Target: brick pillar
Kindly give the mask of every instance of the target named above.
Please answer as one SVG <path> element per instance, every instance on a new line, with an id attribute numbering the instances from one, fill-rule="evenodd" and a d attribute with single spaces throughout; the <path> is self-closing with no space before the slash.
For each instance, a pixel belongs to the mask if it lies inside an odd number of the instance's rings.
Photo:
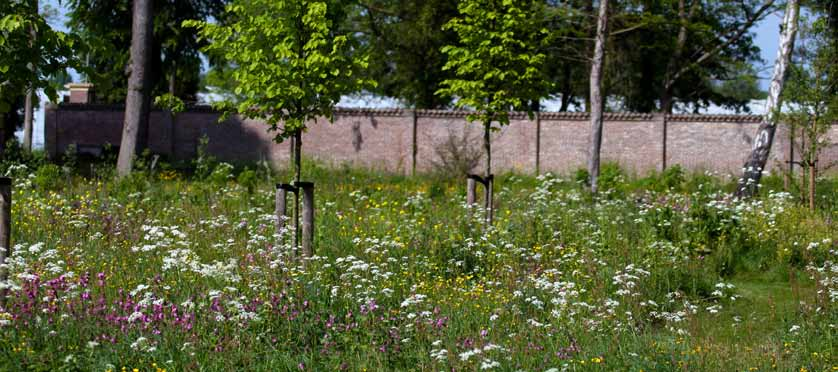
<path id="1" fill-rule="evenodd" d="M 69 103 L 74 104 L 89 104 L 94 102 L 94 93 L 93 84 L 87 83 L 71 83 L 64 86 L 69 90 L 70 94 L 69 99 Z"/>
<path id="2" fill-rule="evenodd" d="M 658 169 L 659 172 L 663 172 L 667 167 L 668 148 L 667 144 L 668 130 L 668 115 L 665 113 L 656 113 L 653 120 L 659 124 L 660 130 L 660 135 L 659 139 L 660 143 L 661 153 Z"/>
<path id="3" fill-rule="evenodd" d="M 418 148 L 417 139 L 418 116 L 417 112 L 414 108 L 411 112 L 412 123 L 411 146 L 411 175 L 414 176 L 416 175 L 417 161 Z"/>

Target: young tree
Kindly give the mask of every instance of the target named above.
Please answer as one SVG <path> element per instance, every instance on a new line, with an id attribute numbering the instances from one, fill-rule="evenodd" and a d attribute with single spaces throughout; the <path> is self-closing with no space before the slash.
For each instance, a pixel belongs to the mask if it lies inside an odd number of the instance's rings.
<path id="1" fill-rule="evenodd" d="M 605 46 L 608 24 L 608 0 L 600 0 L 597 22 L 597 29 L 590 78 L 590 99 L 591 103 L 590 118 L 591 122 L 590 149 L 588 163 L 588 169 L 590 177 L 591 192 L 596 195 L 598 191 L 598 178 L 600 170 L 600 158 L 603 124 L 603 108 L 604 100 L 601 93 L 602 81 L 602 74 L 605 56 Z"/>
<path id="2" fill-rule="evenodd" d="M 232 74 L 237 84 L 234 92 L 242 97 L 235 106 L 223 101 L 219 106 L 228 114 L 235 112 L 247 118 L 264 119 L 275 134 L 275 141 L 279 142 L 294 137 L 294 160 L 295 180 L 300 181 L 300 162 L 301 134 L 306 128 L 307 122 L 321 118 L 333 119 L 333 110 L 340 97 L 372 83 L 359 77 L 357 72 L 367 66 L 366 58 L 352 55 L 349 36 L 333 34 L 337 13 L 338 2 L 307 0 L 296 1 L 238 0 L 227 6 L 228 16 L 235 21 L 222 25 L 199 21 L 186 21 L 185 25 L 198 28 L 200 36 L 211 42 L 205 49 L 212 53 L 219 53 L 235 66 Z"/>
<path id="3" fill-rule="evenodd" d="M 488 223 L 492 221 L 491 123 L 494 121 L 501 125 L 509 124 L 509 109 L 526 107 L 532 117 L 532 112 L 528 102 L 545 97 L 549 84 L 543 75 L 544 54 L 539 52 L 539 45 L 548 32 L 539 24 L 534 0 L 462 0 L 458 7 L 460 15 L 446 24 L 445 29 L 452 29 L 458 35 L 459 45 L 443 47 L 442 51 L 449 57 L 444 69 L 452 71 L 456 78 L 445 80 L 437 94 L 456 97 L 456 107 L 471 108 L 477 111 L 468 115 L 468 121 L 482 121 L 484 128 L 485 174 L 487 190 L 485 201 Z"/>
<path id="4" fill-rule="evenodd" d="M 755 138 L 752 151 L 744 166 L 744 173 L 739 182 L 735 195 L 739 197 L 750 197 L 757 193 L 763 170 L 766 166 L 776 130 L 777 119 L 781 102 L 782 93 L 787 74 L 798 26 L 798 22 L 800 5 L 799 0 L 789 0 L 783 20 L 777 58 L 775 64 L 766 104 L 766 112 Z"/>
<path id="5" fill-rule="evenodd" d="M 801 186 L 801 195 L 808 195 L 809 209 L 814 210 L 816 206 L 816 181 L 819 168 L 825 169 L 835 164 L 819 164 L 820 152 L 830 145 L 827 134 L 832 124 L 838 121 L 838 97 L 835 93 L 837 82 L 833 78 L 838 72 L 838 40 L 833 39 L 830 34 L 828 18 L 824 14 L 811 22 L 803 22 L 796 55 L 800 59 L 792 66 L 785 90 L 786 111 L 782 115 L 782 121 L 789 125 L 791 131 L 801 133 L 799 165 L 802 165 L 804 182 L 808 182 L 808 190 Z"/>
<path id="6" fill-rule="evenodd" d="M 227 15 L 231 21 L 225 25 L 199 21 L 187 21 L 184 25 L 198 28 L 201 37 L 211 42 L 204 50 L 224 57 L 232 66 L 232 75 L 236 83 L 235 93 L 239 99 L 235 104 L 224 102 L 219 105 L 227 114 L 235 112 L 245 117 L 265 120 L 275 135 L 276 143 L 292 138 L 294 179 L 298 183 L 301 178 L 301 162 L 302 132 L 306 130 L 307 123 L 323 117 L 333 121 L 333 108 L 342 95 L 374 84 L 359 75 L 358 71 L 367 67 L 367 58 L 353 54 L 353 49 L 348 36 L 335 31 L 344 14 L 340 1 L 292 0 L 236 0 L 227 7 Z M 299 214 L 299 195 L 295 193 L 295 221 Z"/>
<path id="7" fill-rule="evenodd" d="M 124 123 L 120 149 L 117 162 L 117 172 L 120 177 L 128 175 L 132 171 L 134 157 L 138 150 L 143 149 L 147 141 L 148 119 L 150 103 L 149 61 L 151 50 L 153 17 L 152 0 L 134 0 L 134 9 L 132 27 L 130 74 L 126 99 Z"/>
<path id="8" fill-rule="evenodd" d="M 69 67 L 79 67 L 75 56 L 78 44 L 73 36 L 53 30 L 49 26 L 43 16 L 39 14 L 32 1 L 0 1 L 0 127 L 3 132 L 2 145 L 12 133 L 9 127 L 2 122 L 14 103 L 28 91 L 43 89 L 49 98 L 55 100 L 57 96 L 55 89 L 50 83 L 50 77 L 63 71 Z M 37 33 L 37 38 L 32 37 L 33 31 Z"/>

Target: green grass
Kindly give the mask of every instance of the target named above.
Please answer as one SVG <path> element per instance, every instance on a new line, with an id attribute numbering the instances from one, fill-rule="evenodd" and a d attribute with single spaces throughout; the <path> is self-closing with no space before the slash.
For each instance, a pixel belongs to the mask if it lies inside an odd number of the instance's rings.
<path id="1" fill-rule="evenodd" d="M 464 206 L 463 182 L 439 176 L 402 177 L 344 167 L 333 169 L 307 163 L 305 178 L 316 182 L 316 257 L 303 264 L 292 257 L 287 239 L 273 236 L 273 183 L 289 177 L 260 170 L 235 178 L 237 171 L 218 166 L 203 179 L 187 179 L 176 171 L 140 172 L 124 180 L 74 177 L 68 186 L 56 169 L 15 171 L 13 247 L 9 299 L 0 317 L 0 370 L 233 370 L 471 370 L 538 371 L 551 370 L 737 370 L 838 371 L 835 303 L 828 291 L 838 291 L 835 210 L 828 202 L 812 213 L 790 197 L 764 190 L 763 197 L 747 203 L 728 199 L 732 184 L 706 175 L 687 175 L 677 169 L 645 178 L 630 178 L 614 166 L 603 172 L 607 191 L 595 201 L 573 177 L 501 175 L 497 182 L 495 224 L 486 229 L 480 211 Z M 824 180 L 823 194 L 834 195 L 834 181 Z"/>

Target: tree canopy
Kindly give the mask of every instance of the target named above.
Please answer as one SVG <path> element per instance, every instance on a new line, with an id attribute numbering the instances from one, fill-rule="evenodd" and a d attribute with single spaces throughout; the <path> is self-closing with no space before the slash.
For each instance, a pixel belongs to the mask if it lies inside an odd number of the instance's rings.
<path id="1" fill-rule="evenodd" d="M 376 93 L 400 99 L 411 107 L 428 109 L 437 108 L 444 108 L 450 105 L 452 100 L 450 96 L 436 94 L 443 80 L 452 77 L 448 71 L 442 71 L 448 57 L 440 51 L 442 47 L 456 42 L 456 35 L 450 30 L 443 30 L 443 26 L 457 15 L 457 2 L 448 0 L 406 1 L 401 0 L 367 0 L 352 8 L 352 16 L 349 20 L 351 28 L 361 31 L 358 36 L 362 45 L 367 49 L 371 62 L 364 75 L 378 82 Z"/>
<path id="2" fill-rule="evenodd" d="M 151 69 L 152 95 L 158 96 L 168 92 L 186 101 L 194 101 L 199 88 L 201 69 L 200 48 L 204 46 L 192 30 L 182 28 L 182 22 L 191 19 L 214 19 L 222 22 L 225 0 L 155 0 L 153 6 L 155 10 L 151 59 Z M 108 103 L 124 102 L 127 86 L 126 68 L 128 64 L 131 35 L 131 0 L 69 0 L 68 5 L 70 9 L 68 26 L 81 35 L 82 39 L 90 48 L 84 57 L 90 68 L 90 73 L 86 78 L 96 86 L 97 98 Z"/>
<path id="3" fill-rule="evenodd" d="M 304 0 L 238 0 L 227 6 L 228 23 L 222 24 L 199 21 L 186 21 L 184 25 L 197 28 L 202 39 L 210 42 L 203 50 L 222 57 L 233 66 L 232 77 L 237 83 L 234 93 L 242 98 L 234 105 L 228 103 L 220 105 L 229 112 L 235 111 L 246 117 L 265 119 L 273 131 L 277 131 L 276 140 L 280 141 L 304 129 L 307 121 L 323 117 L 331 118 L 334 106 L 343 95 L 373 84 L 357 73 L 368 66 L 365 56 L 357 55 L 348 35 L 336 33 L 337 26 L 345 15 L 335 2 Z"/>
<path id="4" fill-rule="evenodd" d="M 509 123 L 508 110 L 519 107 L 527 107 L 528 102 L 546 96 L 549 84 L 544 75 L 545 54 L 539 51 L 539 46 L 548 32 L 535 16 L 535 2 L 528 0 L 463 0 L 459 4 L 460 15 L 445 25 L 445 29 L 452 29 L 458 36 L 458 44 L 445 46 L 442 50 L 449 58 L 442 70 L 451 71 L 455 77 L 442 82 L 443 88 L 438 91 L 439 95 L 456 97 L 456 107 L 471 108 L 478 111 L 469 115 L 469 120 L 496 121 L 502 124 Z"/>
<path id="5" fill-rule="evenodd" d="M 77 67 L 75 58 L 79 45 L 73 36 L 51 28 L 32 2 L 12 0 L 0 2 L 0 113 L 8 112 L 14 104 L 30 85 L 36 89 L 43 89 L 51 99 L 56 99 L 56 89 L 50 78 L 64 71 L 68 67 Z M 35 31 L 37 36 L 33 40 L 31 30 Z M 38 68 L 33 69 L 30 64 Z"/>

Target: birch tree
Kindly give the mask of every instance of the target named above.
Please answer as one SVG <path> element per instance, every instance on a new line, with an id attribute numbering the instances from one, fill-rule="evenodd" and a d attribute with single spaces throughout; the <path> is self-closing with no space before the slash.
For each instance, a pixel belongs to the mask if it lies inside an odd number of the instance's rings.
<path id="1" fill-rule="evenodd" d="M 121 178 L 131 173 L 135 154 L 146 146 L 147 140 L 149 109 L 150 105 L 149 66 L 152 37 L 153 13 L 152 0 L 134 0 L 133 7 L 130 72 L 125 108 L 124 122 L 120 148 L 117 163 L 117 173 Z"/>
<path id="2" fill-rule="evenodd" d="M 754 140 L 752 151 L 743 168 L 743 175 L 740 179 L 735 195 L 741 198 L 753 196 L 757 193 L 762 174 L 766 166 L 775 135 L 784 84 L 787 77 L 797 31 L 800 5 L 799 0 L 789 0 L 787 6 L 783 20 L 777 56 L 775 63 L 766 104 L 765 113 Z"/>
<path id="3" fill-rule="evenodd" d="M 607 35 L 608 17 L 608 10 L 609 0 L 601 0 L 599 6 L 599 11 L 597 21 L 597 28 L 590 78 L 590 99 L 591 103 L 590 118 L 591 123 L 590 144 L 588 163 L 588 169 L 590 180 L 591 192 L 595 195 L 598 191 L 598 180 L 600 169 L 600 159 L 603 125 L 603 99 L 601 91 L 603 76 L 602 77 L 605 54 L 605 44 Z"/>

